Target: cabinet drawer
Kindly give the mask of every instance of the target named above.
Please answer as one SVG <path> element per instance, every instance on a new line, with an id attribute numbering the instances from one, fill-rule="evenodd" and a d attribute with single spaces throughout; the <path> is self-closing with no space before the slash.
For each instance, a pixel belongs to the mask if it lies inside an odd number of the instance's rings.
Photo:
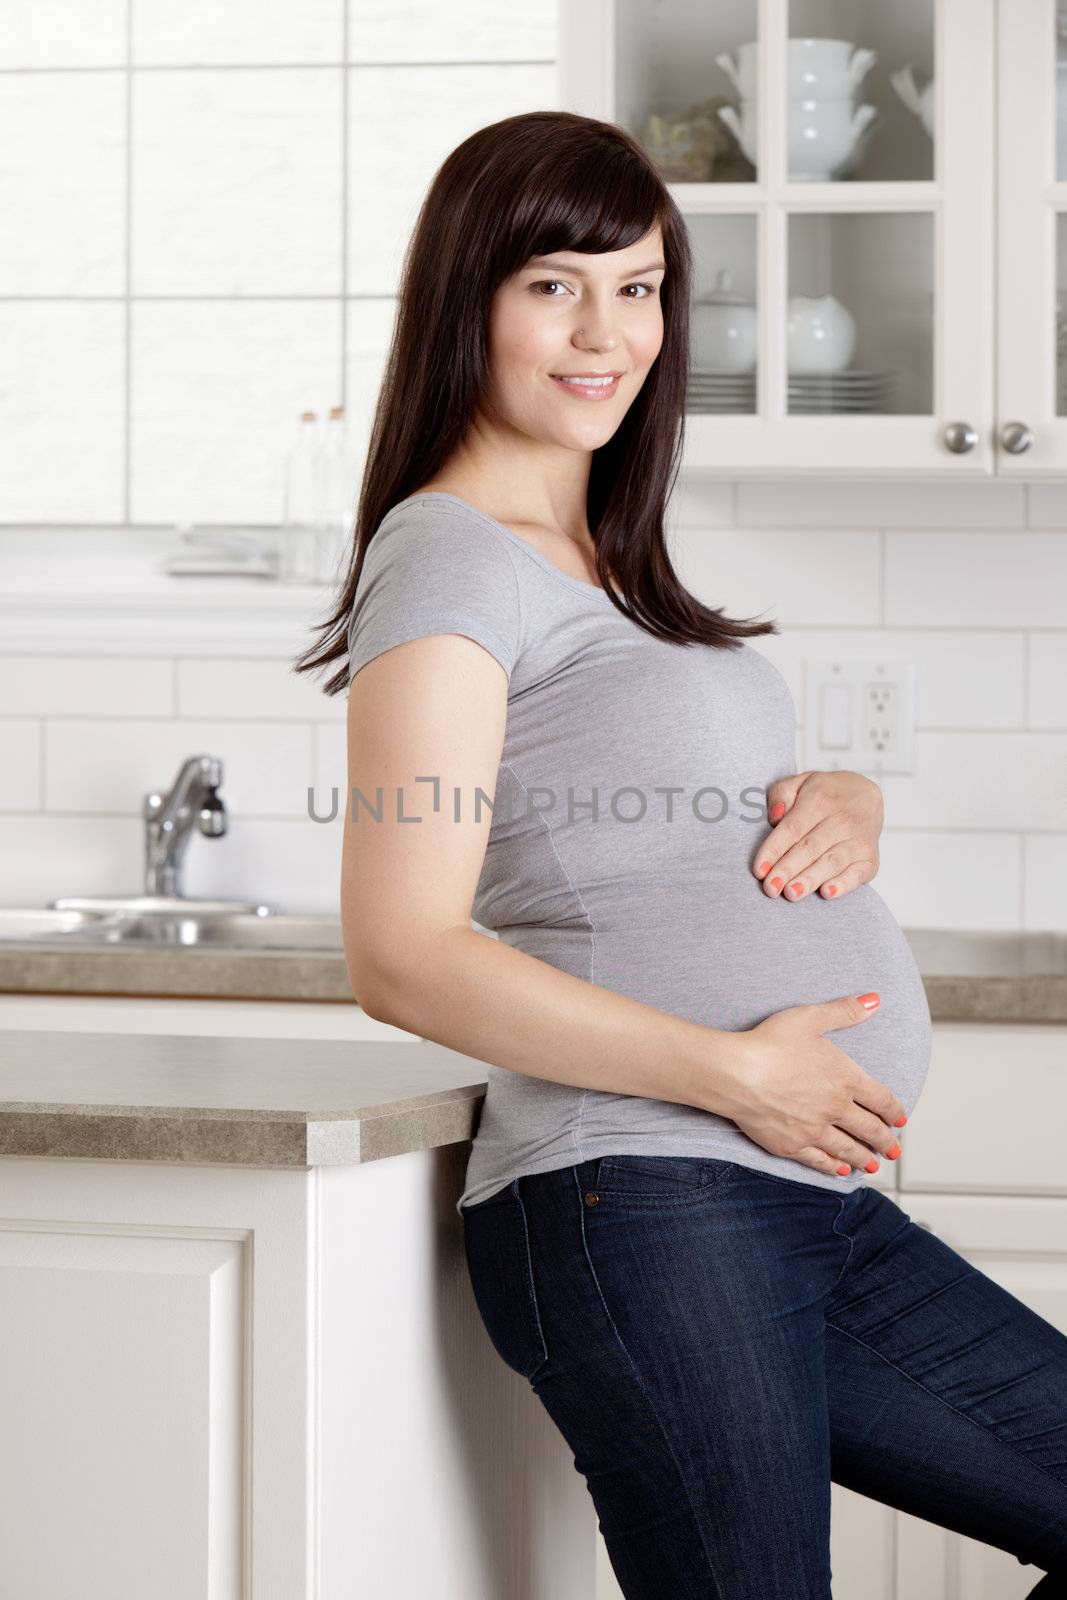
<path id="1" fill-rule="evenodd" d="M 903 1136 L 900 1175 L 901 1188 L 946 1189 L 1048 1193 L 1067 1193 L 1067 1026 L 976 1023 L 941 1023 L 934 1026 L 931 1067 L 925 1087 Z"/>

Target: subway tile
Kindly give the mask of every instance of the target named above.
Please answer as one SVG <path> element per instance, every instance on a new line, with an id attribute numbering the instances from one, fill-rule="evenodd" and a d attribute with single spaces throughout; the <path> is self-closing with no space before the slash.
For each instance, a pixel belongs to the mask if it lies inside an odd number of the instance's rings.
<path id="1" fill-rule="evenodd" d="M 349 0 L 349 58 L 353 63 L 370 64 L 377 62 L 518 61 L 554 60 L 557 50 L 556 12 L 552 6 L 501 6 L 498 0 L 464 0 L 463 5 L 444 8 L 435 0 Z"/>
<path id="2" fill-rule="evenodd" d="M 140 302 L 133 305 L 132 360 L 132 520 L 150 522 L 278 523 L 282 517 L 285 459 L 303 404 L 326 407 L 340 399 L 341 366 L 340 302 L 244 302 Z"/>
<path id="3" fill-rule="evenodd" d="M 1056 533 L 1032 531 L 956 533 L 929 531 L 921 534 L 889 532 L 885 536 L 885 622 L 890 625 L 936 626 L 949 617 L 955 626 L 1021 628 L 1067 627 L 1067 539 Z"/>
<path id="4" fill-rule="evenodd" d="M 190 848 L 186 860 L 184 892 L 194 896 L 236 898 L 267 904 L 277 912 L 339 915 L 343 819 L 320 824 L 306 815 L 291 819 L 238 818 L 230 835 L 213 843 L 226 844 L 224 850 Z"/>
<path id="5" fill-rule="evenodd" d="M 1024 835 L 1024 856 L 1025 890 L 1024 907 L 1025 927 L 1029 930 L 1054 930 L 1067 933 L 1067 833 L 1060 831 L 1055 833 L 1030 834 Z"/>
<path id="6" fill-rule="evenodd" d="M 131 60 L 135 66 L 197 66 L 245 64 L 341 62 L 343 58 L 344 0 L 249 0 L 185 0 L 178 6 L 171 0 L 132 0 Z"/>
<path id="7" fill-rule="evenodd" d="M 56 898 L 75 895 L 144 893 L 144 823 L 140 818 L 40 815 L 7 816 L 0 831 L 0 881 L 5 906 L 43 907 Z"/>
<path id="8" fill-rule="evenodd" d="M 162 720 L 50 720 L 45 723 L 45 808 L 51 812 L 139 814 L 145 793 L 170 787 L 187 756 L 198 753 L 218 756 L 224 766 L 220 794 L 230 816 L 306 816 L 308 787 L 312 777 L 310 725 L 279 722 L 248 723 L 203 719 Z"/>
<path id="9" fill-rule="evenodd" d="M 422 200 L 445 155 L 475 131 L 505 117 L 554 105 L 559 94 L 555 65 L 415 66 L 408 68 L 350 67 L 349 108 L 348 294 L 394 294 L 400 277 L 402 260 Z"/>
<path id="10" fill-rule="evenodd" d="M 173 712 L 173 661 L 140 656 L 134 663 L 127 657 L 63 655 L 59 644 L 54 655 L 0 656 L 0 713 L 10 716 L 170 717 Z"/>
<path id="11" fill-rule="evenodd" d="M 127 0 L 0 0 L 0 68 L 57 68 L 125 66 L 127 56 Z"/>
<path id="12" fill-rule="evenodd" d="M 775 622 L 784 628 L 797 625 L 841 626 L 879 622 L 878 534 L 857 532 L 774 530 L 714 530 L 677 527 L 671 541 L 672 561 L 684 585 L 707 606 L 723 608 L 733 618 Z"/>
<path id="13" fill-rule="evenodd" d="M 304 722 L 317 721 L 345 723 L 347 701 L 345 694 L 325 695 L 318 674 L 293 672 L 291 661 L 198 657 L 177 662 L 178 715 L 182 717 L 220 717 L 272 721 L 283 719 Z M 324 677 L 332 676 L 339 662 L 322 671 Z"/>
<path id="14" fill-rule="evenodd" d="M 1024 486 L 996 482 L 948 483 L 869 479 L 859 481 L 799 480 L 741 481 L 738 486 L 738 521 L 741 526 L 851 527 L 862 528 L 1007 528 L 1023 525 L 1025 509 Z"/>
<path id="15" fill-rule="evenodd" d="M 958 830 L 1037 830 L 1062 828 L 1067 814 L 1067 734 L 1034 732 L 918 732 L 915 737 L 915 770 L 909 774 L 885 774 L 877 778 L 884 792 L 886 825 L 917 828 L 939 827 Z"/>
<path id="16" fill-rule="evenodd" d="M 40 723 L 33 718 L 0 718 L 0 745 L 3 749 L 4 758 L 0 765 L 0 812 L 22 812 L 39 810 L 41 803 L 40 776 L 40 750 L 41 742 Z"/>
<path id="17" fill-rule="evenodd" d="M 125 290 L 125 74 L 121 72 L 55 73 L 5 76 L 0 91 L 0 213 L 5 221 L 0 234 L 0 295 L 119 295 Z"/>
<path id="18" fill-rule="evenodd" d="M 979 728 L 1025 727 L 1023 676 L 1025 637 L 1021 632 L 954 632 L 947 626 L 940 630 L 848 629 L 789 628 L 780 636 L 762 636 L 750 642 L 771 660 L 787 680 L 803 721 L 805 701 L 805 663 L 836 657 L 867 660 L 886 658 L 909 660 L 915 664 L 915 725 Z"/>
<path id="19" fill-rule="evenodd" d="M 135 76 L 133 97 L 132 238 L 132 283 L 135 294 L 266 295 L 333 294 L 342 291 L 341 232 L 342 72 L 283 68 L 261 70 L 160 71 Z"/>
<path id="20" fill-rule="evenodd" d="M 4 351 L 5 381 L 0 384 L 0 479 L 5 484 L 0 515 L 6 523 L 73 522 L 84 524 L 120 521 L 123 514 L 123 439 L 125 350 L 124 309 L 120 303 L 20 301 L 0 303 L 0 347 Z"/>
<path id="21" fill-rule="evenodd" d="M 891 908 L 898 922 L 905 928 L 940 928 L 979 931 L 1017 930 L 1020 926 L 1020 900 L 1021 854 L 1019 836 L 1012 833 L 984 833 L 979 831 L 897 830 L 886 828 L 880 839 L 880 870 L 871 883 Z"/>
<path id="22" fill-rule="evenodd" d="M 1035 632 L 1029 634 L 1029 647 L 1030 655 L 1028 725 L 1034 728 L 1067 728 L 1067 632 Z M 1063 821 L 1067 827 L 1067 815 Z"/>

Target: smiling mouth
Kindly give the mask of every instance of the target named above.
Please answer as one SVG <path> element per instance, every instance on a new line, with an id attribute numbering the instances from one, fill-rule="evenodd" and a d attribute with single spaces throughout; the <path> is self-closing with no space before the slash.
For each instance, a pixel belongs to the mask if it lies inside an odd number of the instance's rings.
<path id="1" fill-rule="evenodd" d="M 568 377 L 550 373 L 552 380 L 569 392 L 581 398 L 592 400 L 609 398 L 614 395 L 621 380 L 621 375 L 576 376 Z"/>

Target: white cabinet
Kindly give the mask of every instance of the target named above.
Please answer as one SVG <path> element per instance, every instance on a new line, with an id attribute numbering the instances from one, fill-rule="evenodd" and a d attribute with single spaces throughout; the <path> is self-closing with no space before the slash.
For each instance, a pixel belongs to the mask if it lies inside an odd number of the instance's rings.
<path id="1" fill-rule="evenodd" d="M 1067 331 L 1057 333 L 1057 295 L 1067 303 L 1067 179 L 1057 89 L 1065 86 L 1055 0 L 842 0 L 832 8 L 817 0 L 589 0 L 560 0 L 560 101 L 567 109 L 619 123 L 653 158 L 685 220 L 693 251 L 690 384 L 686 410 L 685 470 L 730 476 L 818 474 L 978 478 L 1067 472 Z"/>

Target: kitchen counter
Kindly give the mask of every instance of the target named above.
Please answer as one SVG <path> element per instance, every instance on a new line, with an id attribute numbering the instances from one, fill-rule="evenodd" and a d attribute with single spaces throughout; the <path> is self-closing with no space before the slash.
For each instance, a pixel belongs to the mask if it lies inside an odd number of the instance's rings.
<path id="1" fill-rule="evenodd" d="M 456 1144 L 472 1138 L 486 1082 L 484 1070 L 470 1058 L 429 1041 L 405 1042 L 298 1040 L 99 1033 L 73 1036 L 67 1031 L 0 1030 L 0 1155 L 302 1168 L 357 1165 L 388 1156 Z"/>
<path id="2" fill-rule="evenodd" d="M 355 1003 L 341 950 L 258 951 L 215 948 L 89 947 L 67 948 L 36 942 L 0 943 L 0 993 L 80 994 L 251 999 Z M 1067 933 L 971 933 L 954 930 L 904 930 L 923 977 L 933 1021 L 1067 1022 Z"/>

